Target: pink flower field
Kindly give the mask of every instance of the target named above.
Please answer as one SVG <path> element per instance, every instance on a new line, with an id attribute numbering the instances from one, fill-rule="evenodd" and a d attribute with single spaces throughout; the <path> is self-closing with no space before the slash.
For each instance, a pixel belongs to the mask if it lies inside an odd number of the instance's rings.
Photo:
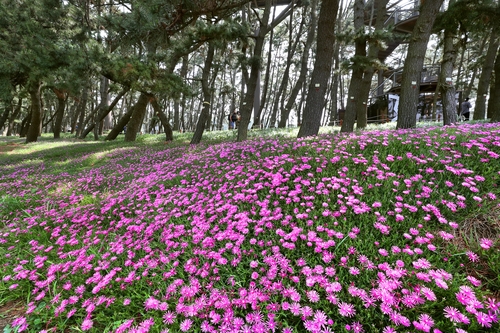
<path id="1" fill-rule="evenodd" d="M 127 146 L 97 154 L 87 151 L 57 160 L 44 159 L 43 153 L 12 163 L 7 156 L 0 159 L 0 304 L 15 300 L 25 303 L 24 314 L 16 317 L 6 328 L 11 332 L 317 332 L 435 332 L 500 332 L 500 232 L 500 128 L 496 125 L 480 124 L 404 131 L 374 131 L 348 135 L 331 134 L 306 139 L 260 138 L 241 143 L 207 144 L 169 148 L 143 145 Z"/>

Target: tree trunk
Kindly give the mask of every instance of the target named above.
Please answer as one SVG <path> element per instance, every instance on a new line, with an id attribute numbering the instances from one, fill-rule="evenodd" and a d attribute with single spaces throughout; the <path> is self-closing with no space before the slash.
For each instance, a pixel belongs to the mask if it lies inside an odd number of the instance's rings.
<path id="1" fill-rule="evenodd" d="M 321 116 L 325 98 L 325 94 L 332 66 L 335 40 L 335 25 L 339 2 L 338 0 L 322 0 L 318 23 L 317 38 L 317 50 L 315 58 L 315 62 L 308 91 L 306 103 L 303 115 L 303 121 L 298 133 L 298 137 L 306 137 L 318 134 L 321 121 Z"/>
<path id="2" fill-rule="evenodd" d="M 127 125 L 127 129 L 125 135 L 125 142 L 132 142 L 136 140 L 137 135 L 140 131 L 144 116 L 146 112 L 148 104 L 151 98 L 151 96 L 141 91 L 141 93 L 138 100 L 133 110 L 133 112 Z"/>
<path id="3" fill-rule="evenodd" d="M 273 0 L 266 0 L 263 14 L 260 20 L 260 27 L 257 34 L 254 36 L 255 40 L 253 56 L 250 62 L 251 64 L 251 71 L 247 81 L 247 91 L 240 110 L 241 114 L 240 123 L 238 129 L 237 141 L 243 141 L 247 139 L 248 131 L 252 110 L 254 103 L 255 93 L 259 76 L 261 61 L 265 37 L 269 31 L 291 14 L 292 9 L 296 6 L 297 0 L 292 1 L 270 25 L 269 23 L 270 11 Z"/>
<path id="4" fill-rule="evenodd" d="M 276 122 L 280 101 L 283 105 L 284 96 L 284 92 L 289 83 L 290 69 L 292 62 L 293 55 L 294 55 L 301 36 L 303 27 L 305 22 L 305 15 L 303 15 L 301 21 L 296 38 L 292 44 L 292 38 L 293 24 L 292 17 L 290 18 L 289 29 L 290 30 L 289 37 L 287 59 L 285 68 L 281 82 L 275 97 L 272 111 L 271 116 L 269 121 L 269 125 L 272 129 L 276 126 Z M 315 30 L 315 26 L 310 28 L 311 30 Z M 281 112 L 285 111 L 283 106 Z"/>
<path id="5" fill-rule="evenodd" d="M 263 90 L 261 95 L 261 99 L 259 102 L 259 109 L 255 112 L 254 117 L 254 121 L 253 128 L 261 128 L 261 119 L 263 111 L 266 105 L 268 90 L 271 72 L 272 55 L 272 49 L 274 37 L 274 30 L 271 30 L 269 41 L 268 57 L 267 59 L 266 72 L 264 80 L 264 85 Z M 275 18 L 276 6 L 274 6 L 273 15 L 273 19 Z M 294 15 L 290 15 L 291 19 Z"/>
<path id="6" fill-rule="evenodd" d="M 446 28 L 444 34 L 444 40 L 443 59 L 441 65 L 441 69 L 438 82 L 442 98 L 443 112 L 443 125 L 450 125 L 456 123 L 458 120 L 456 106 L 455 88 L 452 81 L 453 69 L 457 52 L 456 47 L 453 43 L 453 39 L 455 36 L 456 28 Z"/>
<path id="7" fill-rule="evenodd" d="M 173 131 L 171 127 L 168 119 L 165 114 L 162 110 L 160 106 L 156 97 L 151 100 L 151 104 L 157 116 L 158 116 L 163 127 L 167 142 L 172 141 L 173 141 Z"/>
<path id="8" fill-rule="evenodd" d="M 203 101 L 204 99 L 202 110 L 199 117 L 194 134 L 190 143 L 191 144 L 196 144 L 200 143 L 206 124 L 207 120 L 209 117 L 210 111 L 211 91 L 209 85 L 209 78 L 215 51 L 213 43 L 209 42 L 207 54 L 202 74 L 202 81 L 201 81 L 203 96 Z"/>
<path id="9" fill-rule="evenodd" d="M 406 58 L 404 63 L 397 125 L 397 129 L 412 128 L 416 128 L 416 123 L 417 107 L 420 90 L 421 73 L 428 42 L 435 19 L 444 0 L 435 0 L 433 1 L 426 1 L 422 4 L 420 13 L 415 26 L 411 35 Z"/>
<path id="10" fill-rule="evenodd" d="M 87 83 L 84 87 L 78 105 L 77 109 L 75 113 L 74 123 L 75 131 L 75 137 L 79 137 L 83 130 L 83 124 L 88 100 L 89 88 L 89 83 Z"/>
<path id="11" fill-rule="evenodd" d="M 114 140 L 123 130 L 124 128 L 128 123 L 136 107 L 138 107 L 138 101 L 137 103 L 131 106 L 127 111 L 120 119 L 117 123 L 104 139 L 106 141 Z"/>
<path id="12" fill-rule="evenodd" d="M 62 90 L 57 89 L 53 87 L 53 92 L 54 92 L 57 98 L 58 104 L 57 103 L 56 117 L 54 127 L 53 129 L 54 139 L 59 139 L 61 131 L 62 123 L 64 117 L 64 113 L 66 105 L 66 101 L 67 93 Z"/>
<path id="13" fill-rule="evenodd" d="M 281 115 L 280 120 L 278 126 L 280 128 L 285 128 L 289 117 L 290 112 L 302 87 L 305 82 L 308 69 L 309 52 L 310 50 L 316 35 L 317 17 L 316 13 L 318 0 L 311 0 L 311 17 L 310 26 L 308 32 L 301 59 L 301 65 L 299 77 L 296 82 L 293 88 L 286 104 L 281 111 Z"/>
<path id="14" fill-rule="evenodd" d="M 95 113 L 93 125 L 94 135 L 94 140 L 98 140 L 99 136 L 100 124 L 104 118 L 103 116 L 101 120 L 101 114 L 107 110 L 109 101 L 109 79 L 103 76 L 101 77 L 100 94 L 100 102 L 97 108 L 97 112 Z"/>
<path id="15" fill-rule="evenodd" d="M 348 91 L 348 99 L 344 116 L 344 119 L 341 128 L 341 132 L 352 132 L 356 121 L 356 117 L 362 113 L 358 112 L 363 107 L 363 103 L 364 101 L 360 93 L 360 86 L 363 85 L 363 75 L 365 70 L 361 62 L 366 59 L 366 40 L 364 37 L 364 0 L 355 0 L 354 5 L 354 26 L 356 33 L 359 37 L 355 39 L 355 54 L 352 60 L 352 70 L 351 79 Z M 364 120 L 358 119 L 359 122 Z"/>
<path id="16" fill-rule="evenodd" d="M 40 81 L 37 81 L 29 83 L 28 90 L 31 100 L 31 117 L 29 127 L 26 134 L 26 143 L 36 142 L 40 133 L 41 129 L 42 119 L 42 109 L 40 91 L 41 84 Z"/>
<path id="17" fill-rule="evenodd" d="M 244 141 L 247 139 L 248 125 L 249 125 L 256 91 L 258 83 L 257 82 L 260 76 L 260 68 L 262 60 L 262 54 L 264 45 L 265 37 L 268 31 L 268 27 L 271 7 L 272 0 L 266 0 L 266 2 L 263 15 L 260 22 L 260 27 L 255 35 L 255 43 L 250 67 L 251 69 L 250 74 L 246 83 L 247 89 L 244 100 L 240 110 L 241 114 L 240 123 L 238 127 L 238 132 L 237 141 Z"/>
<path id="18" fill-rule="evenodd" d="M 488 48 L 484 62 L 482 72 L 478 84 L 476 100 L 473 117 L 474 120 L 480 120 L 485 119 L 486 113 L 486 99 L 495 62 L 495 58 L 499 45 L 500 40 L 497 35 L 495 31 L 492 31 L 490 39 Z"/>
<path id="19" fill-rule="evenodd" d="M 491 93 L 488 105 L 488 114 L 491 115 L 491 122 L 500 122 L 500 49 L 497 54 L 494 66 L 494 78 L 495 76 L 494 82 L 493 89 L 490 89 Z"/>

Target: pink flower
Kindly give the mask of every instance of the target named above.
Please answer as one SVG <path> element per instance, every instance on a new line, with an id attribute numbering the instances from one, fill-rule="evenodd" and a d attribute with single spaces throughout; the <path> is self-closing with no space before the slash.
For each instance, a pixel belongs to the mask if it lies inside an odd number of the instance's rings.
<path id="1" fill-rule="evenodd" d="M 471 251 L 467 251 L 466 254 L 471 262 L 478 262 L 480 259 L 480 257 L 475 253 Z"/>
<path id="2" fill-rule="evenodd" d="M 451 321 L 456 323 L 460 323 L 461 321 L 461 312 L 456 309 L 456 308 L 450 306 L 446 306 L 444 310 L 444 316 L 450 320 Z"/>
<path id="3" fill-rule="evenodd" d="M 185 319 L 180 325 L 180 330 L 183 332 L 187 332 L 191 328 L 193 321 L 189 319 Z"/>
<path id="4" fill-rule="evenodd" d="M 319 293 L 314 290 L 310 290 L 312 291 L 308 291 L 307 294 L 308 299 L 313 303 L 315 303 L 319 301 L 320 299 Z"/>
<path id="5" fill-rule="evenodd" d="M 93 321 L 92 320 L 87 318 L 88 319 L 83 320 L 81 327 L 82 330 L 85 331 L 89 330 L 91 329 L 93 325 Z"/>
<path id="6" fill-rule="evenodd" d="M 351 317 L 355 315 L 356 311 L 353 305 L 348 303 L 342 302 L 338 304 L 339 314 L 344 317 Z"/>
<path id="7" fill-rule="evenodd" d="M 480 240 L 480 244 L 481 248 L 486 249 L 490 249 L 493 244 L 493 241 L 491 239 L 483 238 Z"/>

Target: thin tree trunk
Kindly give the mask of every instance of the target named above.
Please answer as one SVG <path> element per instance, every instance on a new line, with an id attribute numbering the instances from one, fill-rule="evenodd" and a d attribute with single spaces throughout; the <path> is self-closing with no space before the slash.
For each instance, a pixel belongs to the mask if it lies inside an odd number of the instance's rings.
<path id="1" fill-rule="evenodd" d="M 478 84 L 476 100 L 473 117 L 474 120 L 480 120 L 485 119 L 486 111 L 486 99 L 489 87 L 494 65 L 495 65 L 495 59 L 499 45 L 500 40 L 496 32 L 492 31 L 490 38 L 489 44 L 480 78 Z"/>
<path id="2" fill-rule="evenodd" d="M 2 129 L 10 115 L 13 108 L 12 101 L 13 103 L 13 99 L 11 98 L 9 99 L 4 101 L 4 103 L 5 107 L 4 112 L 0 118 L 0 129 Z"/>
<path id="3" fill-rule="evenodd" d="M 40 88 L 41 86 L 40 81 L 34 81 L 29 84 L 28 89 L 29 94 L 31 99 L 31 117 L 29 127 L 26 134 L 26 143 L 36 142 L 40 134 L 42 121 L 42 108 L 40 92 Z"/>
<path id="4" fill-rule="evenodd" d="M 17 105 L 13 112 L 9 118 L 9 122 L 6 135 L 10 137 L 13 133 L 15 122 L 15 121 L 20 113 L 22 108 L 22 98 L 19 97 L 19 100 Z"/>
<path id="5" fill-rule="evenodd" d="M 62 90 L 57 89 L 53 87 L 53 92 L 54 92 L 57 98 L 58 103 L 57 105 L 56 116 L 54 127 L 53 129 L 54 139 L 59 139 L 61 131 L 62 123 L 64 117 L 64 113 L 66 105 L 66 101 L 67 93 Z"/>
<path id="6" fill-rule="evenodd" d="M 82 133 L 80 137 L 80 138 L 84 138 L 94 129 L 95 129 L 96 124 L 100 124 L 104 119 L 113 109 L 123 96 L 129 91 L 130 87 L 124 87 L 120 92 L 114 99 L 110 105 L 109 106 L 107 105 L 103 107 L 99 106 L 98 107 L 100 111 L 99 112 L 96 116 L 96 120 L 87 127 Z"/>
<path id="7" fill-rule="evenodd" d="M 209 82 L 210 73 L 214 56 L 215 50 L 213 43 L 209 43 L 208 48 L 207 54 L 202 74 L 202 81 L 201 81 L 203 96 L 203 101 L 204 99 L 202 110 L 199 117 L 194 134 L 191 140 L 190 144 L 197 144 L 201 142 L 201 139 L 206 126 L 207 119 L 209 118 L 211 101 L 211 91 L 209 86 Z"/>
<path id="8" fill-rule="evenodd" d="M 267 63 L 266 68 L 266 72 L 264 80 L 264 86 L 260 98 L 258 111 L 257 109 L 255 109 L 254 118 L 254 123 L 252 127 L 257 128 L 261 127 L 261 117 L 264 107 L 265 109 L 266 103 L 268 90 L 271 71 L 272 55 L 272 49 L 274 37 L 274 30 L 272 29 L 270 33 L 269 44 Z M 273 21 L 275 18 L 276 10 L 276 6 L 274 6 L 273 13 Z M 293 12 L 289 17 L 293 18 Z M 256 99 L 258 96 L 256 93 Z"/>
<path id="9" fill-rule="evenodd" d="M 348 91 L 348 99 L 344 116 L 344 119 L 341 128 L 341 132 L 353 132 L 357 116 L 361 116 L 361 112 L 357 111 L 363 108 L 363 102 L 365 102 L 365 106 L 366 108 L 366 103 L 360 93 L 360 88 L 363 84 L 363 77 L 365 70 L 362 64 L 356 62 L 362 59 L 366 59 L 366 39 L 362 36 L 364 33 L 364 17 L 365 13 L 363 0 L 355 0 L 354 5 L 354 26 L 356 33 L 362 35 L 355 39 L 355 54 L 353 60 L 351 79 Z M 357 120 L 366 123 L 366 119 L 359 119 Z"/>
<path id="10" fill-rule="evenodd" d="M 471 78 L 467 87 L 464 91 L 464 96 L 470 96 L 473 87 L 475 82 L 479 67 L 480 66 L 475 66 L 472 73 Z M 479 49 L 477 53 L 478 55 L 482 55 L 484 51 L 484 49 L 487 43 L 487 38 L 483 38 L 481 42 Z"/>
<path id="11" fill-rule="evenodd" d="M 426 1 L 422 4 L 420 14 L 418 18 L 412 34 L 410 40 L 403 70 L 399 108 L 397 124 L 397 129 L 412 128 L 416 128 L 416 118 L 418 101 L 420 90 L 421 73 L 428 42 L 435 19 L 444 0 L 435 0 L 433 1 Z"/>
<path id="12" fill-rule="evenodd" d="M 180 104 L 179 100 L 175 100 L 174 103 L 174 115 L 173 120 L 174 118 L 173 129 L 175 131 L 179 131 L 180 125 L 179 117 L 180 115 Z M 180 73 L 181 78 L 185 79 L 187 75 L 188 69 L 188 56 L 184 56 L 182 59 L 182 64 L 181 68 Z"/>
<path id="13" fill-rule="evenodd" d="M 285 128 L 289 117 L 290 112 L 302 87 L 305 82 L 308 69 L 309 52 L 311 48 L 316 35 L 317 19 L 316 13 L 318 0 L 311 0 L 311 17 L 310 26 L 308 32 L 301 59 L 301 67 L 299 77 L 296 82 L 293 88 L 285 106 L 281 110 L 281 115 L 280 120 L 278 126 L 280 128 Z"/>

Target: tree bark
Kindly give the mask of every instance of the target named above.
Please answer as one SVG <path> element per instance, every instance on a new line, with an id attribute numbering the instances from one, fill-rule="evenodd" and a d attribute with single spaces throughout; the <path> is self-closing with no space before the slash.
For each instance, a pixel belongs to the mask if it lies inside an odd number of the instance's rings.
<path id="1" fill-rule="evenodd" d="M 299 130 L 298 137 L 304 137 L 317 135 L 320 127 L 322 110 L 324 103 L 326 90 L 332 66 L 335 40 L 335 25 L 339 3 L 339 0 L 322 0 L 318 22 L 317 39 L 317 49 L 314 67 L 311 77 L 311 81 L 308 90 L 306 105 L 303 114 L 303 121 Z"/>
<path id="2" fill-rule="evenodd" d="M 488 92 L 489 87 L 494 65 L 495 65 L 495 59 L 499 45 L 500 40 L 496 32 L 492 31 L 490 38 L 489 44 L 478 85 L 477 92 L 476 100 L 473 117 L 474 120 L 480 120 L 485 119 L 486 113 L 486 99 Z"/>
<path id="3" fill-rule="evenodd" d="M 424 62 L 424 59 L 432 27 L 443 1 L 444 0 L 435 0 L 433 1 L 426 1 L 422 4 L 420 13 L 411 36 L 403 71 L 397 126 L 398 129 L 411 128 L 416 128 L 416 123 L 417 108 L 420 91 L 421 74 Z"/>
<path id="4" fill-rule="evenodd" d="M 31 99 L 31 115 L 29 127 L 26 134 L 26 143 L 37 142 L 38 136 L 40 135 L 42 120 L 42 110 L 40 90 L 41 85 L 40 81 L 34 81 L 29 84 L 28 89 L 29 94 Z"/>
<path id="5" fill-rule="evenodd" d="M 209 84 L 210 73 L 214 56 L 215 50 L 213 43 L 209 42 L 207 54 L 202 74 L 202 81 L 201 81 L 203 96 L 203 106 L 196 127 L 195 131 L 191 140 L 190 144 L 196 144 L 200 143 L 203 133 L 205 129 L 206 123 L 209 118 L 211 101 L 211 90 Z"/>
<path id="6" fill-rule="evenodd" d="M 59 139 L 61 131 L 62 123 L 64 117 L 64 113 L 66 105 L 66 100 L 67 94 L 65 91 L 54 88 L 53 87 L 53 92 L 54 92 L 57 98 L 58 103 L 57 106 L 56 117 L 54 127 L 53 129 L 54 139 Z"/>
<path id="7" fill-rule="evenodd" d="M 494 66 L 494 78 L 495 76 L 493 88 L 491 89 L 491 93 L 488 105 L 488 114 L 491 115 L 491 122 L 500 122 L 500 49 L 497 54 Z"/>
<path id="8" fill-rule="evenodd" d="M 132 142 L 136 140 L 137 134 L 140 130 L 149 102 L 151 98 L 151 95 L 141 92 L 138 100 L 134 108 L 131 116 L 129 121 L 127 125 L 127 129 L 125 135 L 125 142 Z"/>

